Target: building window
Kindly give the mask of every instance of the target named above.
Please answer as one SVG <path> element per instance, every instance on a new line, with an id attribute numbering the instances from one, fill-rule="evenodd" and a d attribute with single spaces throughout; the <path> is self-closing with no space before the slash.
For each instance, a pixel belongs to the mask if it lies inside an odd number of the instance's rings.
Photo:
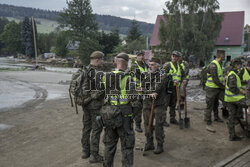
<path id="1" fill-rule="evenodd" d="M 231 61 L 231 55 L 227 55 L 226 60 L 227 62 Z"/>
<path id="2" fill-rule="evenodd" d="M 228 42 L 230 41 L 228 40 L 230 40 L 228 36 L 224 38 L 226 39 L 223 41 Z"/>

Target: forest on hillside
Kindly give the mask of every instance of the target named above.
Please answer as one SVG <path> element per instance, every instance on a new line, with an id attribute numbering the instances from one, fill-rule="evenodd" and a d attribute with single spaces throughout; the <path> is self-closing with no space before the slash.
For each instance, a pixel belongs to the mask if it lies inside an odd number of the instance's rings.
<path id="1" fill-rule="evenodd" d="M 4 4 L 0 4 L 0 17 L 10 17 L 22 19 L 26 16 L 29 17 L 39 18 L 51 20 L 56 21 L 59 15 L 59 12 L 57 11 L 44 10 L 26 7 L 15 6 L 11 5 Z M 99 28 L 100 29 L 106 31 L 110 31 L 114 29 L 118 28 L 120 33 L 123 34 L 127 34 L 130 26 L 131 26 L 132 20 L 122 18 L 108 15 L 100 15 L 96 14 L 96 21 L 98 22 Z M 139 28 L 142 34 L 145 35 L 150 35 L 152 34 L 154 25 L 152 24 L 147 23 L 138 21 Z"/>

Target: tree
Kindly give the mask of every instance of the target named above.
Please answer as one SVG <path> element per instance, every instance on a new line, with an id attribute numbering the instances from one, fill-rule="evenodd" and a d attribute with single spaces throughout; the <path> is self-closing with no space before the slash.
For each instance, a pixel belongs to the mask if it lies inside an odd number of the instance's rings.
<path id="1" fill-rule="evenodd" d="M 9 23 L 8 19 L 4 18 L 0 18 L 0 34 L 2 34 L 4 30 L 4 26 Z M 3 42 L 0 40 L 0 54 L 2 50 L 4 47 L 5 47 Z"/>
<path id="2" fill-rule="evenodd" d="M 119 31 L 118 29 L 114 29 L 113 31 L 112 29 L 112 32 L 108 34 L 103 31 L 100 33 L 98 41 L 100 42 L 98 43 L 104 47 L 103 49 L 103 53 L 106 54 L 104 55 L 109 54 L 113 52 L 115 47 L 120 43 Z"/>
<path id="3" fill-rule="evenodd" d="M 215 46 L 215 41 L 219 34 L 221 27 L 221 23 L 224 17 L 220 14 L 215 13 L 215 10 L 219 9 L 219 4 L 217 0 L 196 0 L 192 1 L 186 0 L 175 0 L 173 1 L 166 1 L 166 9 L 164 9 L 164 15 L 166 22 L 162 21 L 160 25 L 159 38 L 161 42 L 160 48 L 169 52 L 176 50 L 182 51 L 186 55 L 194 54 L 200 60 L 206 61 L 211 58 L 211 53 Z"/>
<path id="4" fill-rule="evenodd" d="M 60 21 L 61 26 L 67 26 L 70 30 L 72 34 L 72 38 L 76 41 L 80 41 L 79 54 L 84 64 L 87 64 L 89 61 L 89 56 L 95 47 L 96 48 L 100 48 L 97 40 L 98 36 L 98 27 L 95 14 L 92 13 L 92 8 L 90 4 L 90 0 L 73 0 L 69 1 L 67 0 L 67 8 L 64 9 L 60 14 L 59 23 Z M 93 45 L 97 45 L 98 46 L 93 46 Z"/>
<path id="5" fill-rule="evenodd" d="M 4 43 L 6 47 L 2 50 L 8 54 L 13 54 L 22 53 L 23 45 L 22 47 L 21 36 L 21 26 L 20 22 L 19 24 L 14 21 L 12 21 L 5 25 L 3 33 L 0 36 L 0 40 Z"/>
<path id="6" fill-rule="evenodd" d="M 56 47 L 55 51 L 57 56 L 62 57 L 66 57 L 67 53 L 68 53 L 68 49 L 67 47 L 69 40 L 69 32 L 67 31 L 61 31 L 58 35 L 56 41 Z"/>
<path id="7" fill-rule="evenodd" d="M 136 20 L 133 20 L 131 24 L 131 26 L 128 32 L 127 38 L 126 40 L 127 42 L 131 42 L 135 40 L 139 39 L 139 38 L 141 35 L 141 33 L 139 29 L 139 25 L 138 25 Z"/>
<path id="8" fill-rule="evenodd" d="M 250 26 L 247 24 L 244 28 L 244 42 L 246 45 L 246 47 L 245 47 L 244 51 L 250 51 Z"/>
<path id="9" fill-rule="evenodd" d="M 52 32 L 48 34 L 39 34 L 38 43 L 39 43 L 38 48 L 41 54 L 42 53 L 46 53 L 50 52 L 51 47 L 55 46 L 53 47 L 57 46 L 56 45 L 57 34 L 53 32 Z"/>
<path id="10" fill-rule="evenodd" d="M 36 41 L 37 45 L 38 44 L 37 33 L 36 24 L 34 19 L 34 27 L 35 31 L 33 32 L 32 21 L 32 20 L 27 17 L 25 17 L 23 22 L 22 23 L 22 28 L 21 32 L 22 38 L 22 42 L 25 48 L 25 55 L 27 55 L 29 57 L 35 57 L 34 41 L 34 37 L 33 33 L 34 33 L 35 33 Z"/>
<path id="11" fill-rule="evenodd" d="M 93 13 L 92 8 L 90 4 L 90 0 L 70 0 L 72 1 L 67 0 L 66 2 L 67 4 L 67 8 L 63 8 L 65 9 L 59 14 L 60 18 L 58 19 L 62 26 L 70 27 L 68 29 L 72 30 L 73 36 L 75 39 L 80 41 L 85 38 L 88 37 L 92 36 L 94 34 L 98 31 L 98 25 L 96 21 L 96 17 Z"/>

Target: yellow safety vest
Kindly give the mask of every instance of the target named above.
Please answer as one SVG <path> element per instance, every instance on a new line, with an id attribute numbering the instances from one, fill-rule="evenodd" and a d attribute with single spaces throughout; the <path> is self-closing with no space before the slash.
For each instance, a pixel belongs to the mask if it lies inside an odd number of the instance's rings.
<path id="1" fill-rule="evenodd" d="M 217 73 L 220 81 L 222 84 L 224 80 L 223 76 L 223 72 L 221 67 L 218 61 L 214 60 L 210 63 L 212 63 L 216 64 L 217 68 Z M 219 86 L 214 83 L 212 78 L 211 74 L 207 73 L 207 77 L 206 86 L 212 88 L 219 88 Z"/>
<path id="2" fill-rule="evenodd" d="M 181 61 L 183 62 L 179 65 L 181 65 L 183 70 L 185 71 L 185 68 L 184 61 Z M 189 79 L 190 78 L 189 74 L 187 74 L 186 79 Z"/>
<path id="3" fill-rule="evenodd" d="M 129 101 L 126 90 L 127 80 L 130 76 L 131 75 L 126 75 L 121 79 L 120 86 L 120 94 L 118 94 L 115 96 L 108 97 L 110 98 L 110 104 L 113 105 L 124 105 L 129 103 Z M 105 89 L 106 87 L 106 78 L 104 75 L 102 79 L 103 81 Z M 123 71 L 112 71 L 112 73 L 120 73 Z M 107 103 L 109 99 L 107 97 L 106 101 Z"/>
<path id="4" fill-rule="evenodd" d="M 172 77 L 173 81 L 177 81 L 178 82 L 178 86 L 180 86 L 181 78 L 181 72 L 179 64 L 177 64 L 177 71 L 176 69 L 172 62 L 170 62 L 171 68 L 169 71 L 169 74 L 173 76 Z M 176 86 L 177 86 L 175 82 L 174 84 Z"/>
<path id="5" fill-rule="evenodd" d="M 250 78 L 250 76 L 248 71 L 245 67 L 244 69 L 244 73 L 242 78 L 243 80 L 244 81 L 248 81 Z M 246 87 L 248 86 L 245 84 L 241 86 Z"/>
<path id="6" fill-rule="evenodd" d="M 230 76 L 231 75 L 235 75 L 237 79 L 237 88 L 240 90 L 242 90 L 241 83 L 239 76 L 233 71 L 231 71 L 228 75 L 227 79 L 226 80 L 226 86 L 224 100 L 226 102 L 236 102 L 244 98 L 245 98 L 245 96 L 241 94 L 235 94 L 230 91 L 228 85 L 228 80 Z"/>
<path id="7" fill-rule="evenodd" d="M 144 68 L 139 65 L 137 61 L 135 61 L 135 63 L 140 71 L 140 73 L 148 72 L 148 69 L 146 65 L 145 66 Z M 136 83 L 137 88 L 140 87 L 141 87 L 141 83 L 140 79 L 139 79 L 134 76 L 133 79 Z"/>

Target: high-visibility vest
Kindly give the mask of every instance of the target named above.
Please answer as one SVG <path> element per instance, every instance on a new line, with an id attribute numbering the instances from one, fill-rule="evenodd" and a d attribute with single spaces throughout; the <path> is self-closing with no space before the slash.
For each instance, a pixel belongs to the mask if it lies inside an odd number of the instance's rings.
<path id="1" fill-rule="evenodd" d="M 138 62 L 136 60 L 135 63 L 140 71 L 141 74 L 149 71 L 148 70 L 148 69 L 144 61 L 144 65 L 145 64 L 144 68 L 140 66 Z M 141 87 L 141 79 L 143 78 L 136 78 L 136 76 L 133 76 L 133 79 L 136 83 L 137 88 Z"/>
<path id="2" fill-rule="evenodd" d="M 130 76 L 131 75 L 126 75 L 121 79 L 120 86 L 120 94 L 118 94 L 115 96 L 111 96 L 106 99 L 106 103 L 107 102 L 109 101 L 111 105 L 124 105 L 129 103 L 129 101 L 126 90 L 127 80 Z M 104 75 L 102 79 L 103 81 L 105 89 L 106 87 L 107 89 L 106 84 L 106 78 Z M 116 74 L 118 73 L 120 73 L 123 71 L 113 71 L 111 72 Z M 109 98 L 111 99 L 108 99 Z"/>
<path id="3" fill-rule="evenodd" d="M 245 67 L 244 69 L 244 73 L 242 78 L 244 82 L 245 81 L 248 81 L 250 78 L 250 76 L 248 71 Z M 241 86 L 245 87 L 248 85 L 245 84 Z"/>
<path id="4" fill-rule="evenodd" d="M 237 80 L 237 88 L 240 90 L 242 90 L 241 83 L 241 81 L 238 75 L 233 71 L 231 71 L 228 75 L 227 79 L 226 80 L 226 86 L 224 100 L 226 102 L 236 102 L 244 98 L 245 98 L 245 96 L 241 94 L 235 94 L 230 91 L 228 85 L 228 80 L 230 76 L 231 75 L 235 75 Z"/>
<path id="5" fill-rule="evenodd" d="M 181 61 L 183 62 L 179 65 L 181 65 L 183 70 L 185 71 L 185 68 L 184 61 Z M 189 79 L 190 78 L 189 74 L 187 74 L 186 79 Z"/>
<path id="6" fill-rule="evenodd" d="M 212 63 L 216 64 L 217 68 L 217 74 L 221 83 L 223 83 L 224 79 L 223 76 L 223 72 L 221 67 L 218 61 L 214 60 L 210 63 Z M 212 75 L 208 73 L 207 72 L 207 77 L 206 86 L 212 88 L 219 88 L 219 86 L 214 83 L 212 77 Z"/>
<path id="7" fill-rule="evenodd" d="M 181 78 L 181 72 L 179 64 L 177 64 L 177 70 L 175 67 L 173 63 L 171 62 L 170 61 L 171 69 L 169 70 L 169 74 L 173 76 L 172 77 L 173 81 L 177 81 L 178 82 L 178 86 L 180 86 Z M 175 82 L 174 84 L 176 86 L 177 86 Z"/>

